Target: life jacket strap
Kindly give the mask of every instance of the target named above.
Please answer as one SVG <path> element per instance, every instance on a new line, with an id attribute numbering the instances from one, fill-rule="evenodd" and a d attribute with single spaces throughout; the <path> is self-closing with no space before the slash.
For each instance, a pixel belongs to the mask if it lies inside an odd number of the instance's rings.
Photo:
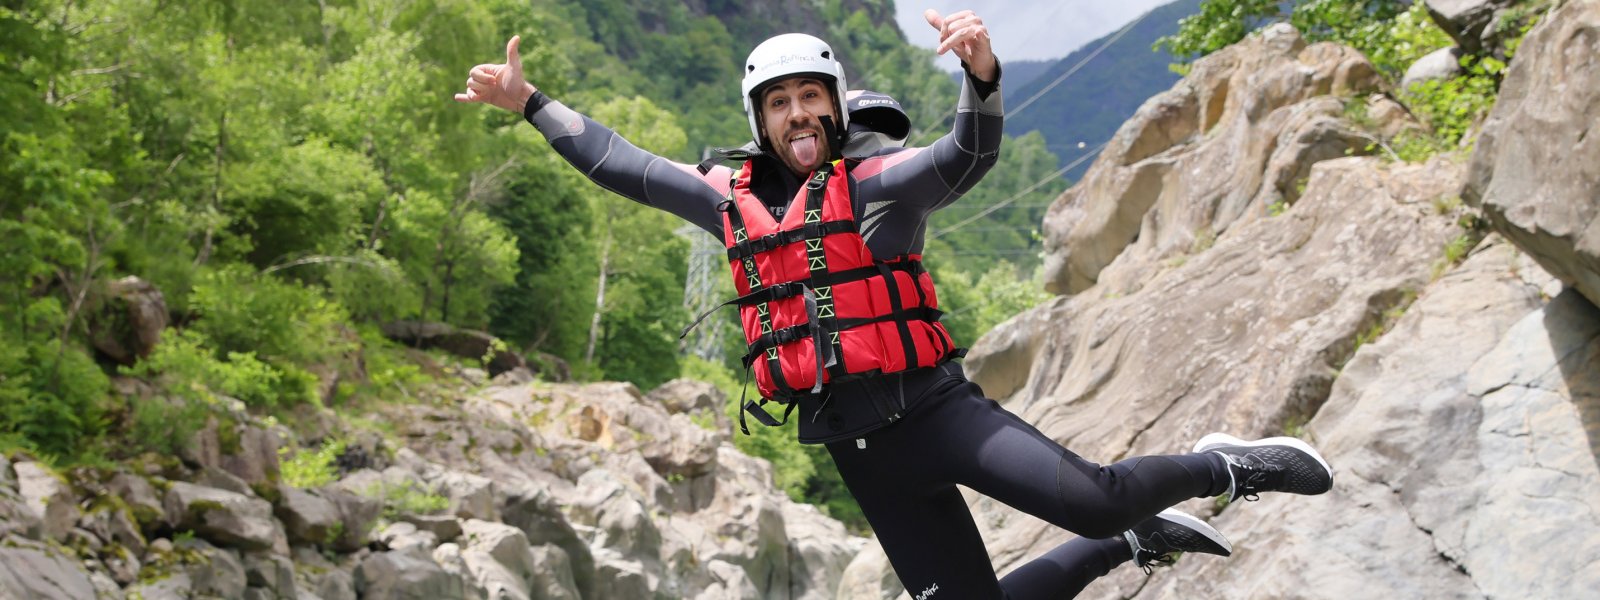
<path id="1" fill-rule="evenodd" d="M 785 245 L 799 243 L 805 239 L 843 233 L 856 233 L 858 229 L 857 224 L 852 220 L 826 221 L 820 224 L 809 224 L 803 228 L 779 232 L 738 243 L 726 250 L 729 261 L 741 260 L 745 257 L 769 251 Z"/>

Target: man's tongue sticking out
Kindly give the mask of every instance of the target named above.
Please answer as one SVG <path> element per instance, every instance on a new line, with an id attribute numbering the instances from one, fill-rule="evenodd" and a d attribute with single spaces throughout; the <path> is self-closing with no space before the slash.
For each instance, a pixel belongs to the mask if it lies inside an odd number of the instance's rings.
<path id="1" fill-rule="evenodd" d="M 817 137 L 814 135 L 806 135 L 808 136 L 797 139 L 791 141 L 791 149 L 797 162 L 807 168 L 817 163 L 818 153 Z"/>

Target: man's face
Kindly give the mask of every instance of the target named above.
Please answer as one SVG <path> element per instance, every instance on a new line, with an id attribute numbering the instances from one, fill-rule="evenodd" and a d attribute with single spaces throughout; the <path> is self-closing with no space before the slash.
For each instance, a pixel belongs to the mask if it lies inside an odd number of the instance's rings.
<path id="1" fill-rule="evenodd" d="M 774 83 L 762 92 L 759 123 L 776 156 L 796 174 L 803 177 L 822 165 L 832 155 L 819 119 L 823 116 L 831 116 L 836 124 L 838 117 L 829 87 L 820 80 L 808 77 L 796 77 Z"/>

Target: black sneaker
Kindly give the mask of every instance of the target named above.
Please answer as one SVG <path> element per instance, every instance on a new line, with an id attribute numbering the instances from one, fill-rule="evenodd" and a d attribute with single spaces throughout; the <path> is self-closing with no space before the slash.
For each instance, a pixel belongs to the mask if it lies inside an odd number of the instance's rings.
<path id="1" fill-rule="evenodd" d="M 1212 433 L 1201 439 L 1194 447 L 1195 453 L 1214 452 L 1220 455 L 1228 462 L 1231 481 L 1229 489 L 1229 502 L 1242 498 L 1255 502 L 1260 492 L 1275 491 L 1306 495 L 1323 494 L 1331 489 L 1333 473 L 1331 468 L 1318 452 L 1301 440 L 1290 437 L 1276 437 L 1247 442 L 1222 433 Z"/>
<path id="2" fill-rule="evenodd" d="M 1189 514 L 1173 509 L 1168 509 L 1123 533 L 1132 551 L 1135 563 L 1148 575 L 1156 565 L 1169 565 L 1174 561 L 1173 552 L 1195 552 L 1225 556 L 1231 555 L 1231 544 L 1216 530 L 1203 521 Z"/>

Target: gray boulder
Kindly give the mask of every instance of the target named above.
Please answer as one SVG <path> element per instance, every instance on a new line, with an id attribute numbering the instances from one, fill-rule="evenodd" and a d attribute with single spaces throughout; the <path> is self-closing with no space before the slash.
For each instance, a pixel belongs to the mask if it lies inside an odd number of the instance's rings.
<path id="1" fill-rule="evenodd" d="M 808 504 L 787 504 L 782 507 L 785 534 L 789 547 L 788 555 L 790 587 L 788 597 L 794 600 L 830 600 L 834 598 L 837 585 L 851 561 L 864 548 L 864 541 L 849 534 L 841 523 L 822 514 L 815 506 Z M 731 590 L 741 587 L 735 584 L 724 587 Z"/>
<path id="2" fill-rule="evenodd" d="M 554 498 L 543 488 L 530 485 L 524 485 L 513 489 L 506 496 L 503 511 L 504 522 L 520 529 L 526 536 L 531 546 L 552 545 L 560 548 L 570 568 L 575 587 L 586 597 L 591 597 L 594 575 L 594 560 L 589 547 L 578 535 Z"/>
<path id="3" fill-rule="evenodd" d="M 277 434 L 270 430 L 255 426 L 242 424 L 237 426 L 235 443 L 221 449 L 220 462 L 218 466 L 252 486 L 263 486 L 275 484 L 279 480 L 280 470 L 278 450 L 282 443 Z"/>
<path id="4" fill-rule="evenodd" d="M 671 414 L 683 414 L 689 416 L 696 424 L 710 424 L 721 441 L 731 441 L 733 432 L 732 423 L 724 408 L 727 404 L 727 398 L 720 389 L 710 383 L 687 379 L 675 379 L 663 384 L 645 395 L 647 400 L 659 403 Z"/>
<path id="5" fill-rule="evenodd" d="M 534 571 L 530 587 L 531 597 L 545 600 L 580 600 L 585 597 L 580 593 L 567 552 L 555 545 L 546 544 L 532 547 L 530 551 L 533 557 Z"/>
<path id="6" fill-rule="evenodd" d="M 594 528 L 595 535 L 589 542 L 591 548 L 610 548 L 627 557 L 658 557 L 661 545 L 661 534 L 654 522 L 641 494 L 633 490 L 609 471 L 598 469 L 585 474 L 579 481 L 579 487 L 585 493 L 571 508 L 571 514 L 575 523 Z M 605 577 L 597 573 L 597 580 Z"/>
<path id="7" fill-rule="evenodd" d="M 484 590 L 486 597 L 509 600 L 525 600 L 531 598 L 531 581 L 536 570 L 536 564 L 527 539 L 521 531 L 511 526 L 474 519 L 463 521 L 463 533 L 460 539 L 461 555 L 475 588 Z"/>
<path id="8" fill-rule="evenodd" d="M 904 587 L 894 572 L 879 542 L 874 537 L 859 554 L 849 563 L 842 576 L 838 587 L 837 600 L 896 600 L 907 596 Z"/>
<path id="9" fill-rule="evenodd" d="M 218 548 L 200 539 L 189 539 L 176 544 L 177 550 L 197 558 L 185 565 L 185 571 L 191 586 L 191 592 L 200 597 L 237 598 L 242 595 L 248 584 L 248 580 L 245 567 L 235 551 L 223 548 Z"/>
<path id="10" fill-rule="evenodd" d="M 416 321 L 396 321 L 382 326 L 383 335 L 393 340 L 420 348 L 436 348 L 464 358 L 478 360 L 493 354 L 486 366 L 491 377 L 518 368 L 528 368 L 527 362 L 520 354 L 504 349 L 495 350 L 496 337 L 485 332 L 456 328 L 448 324 Z"/>
<path id="11" fill-rule="evenodd" d="M 18 491 L 25 504 L 41 522 L 43 535 L 56 539 L 63 539 L 76 524 L 80 516 L 75 495 L 68 483 L 46 466 L 37 462 L 25 461 L 14 464 Z"/>
<path id="12" fill-rule="evenodd" d="M 1425 4 L 1430 16 L 1436 24 L 1469 53 L 1477 54 L 1485 49 L 1485 38 L 1493 39 L 1497 38 L 1497 32 L 1490 26 L 1497 21 L 1498 13 L 1515 4 L 1517 0 L 1425 0 Z"/>
<path id="13" fill-rule="evenodd" d="M 619 600 L 646 599 L 655 597 L 650 578 L 643 564 L 636 560 L 628 560 L 613 550 L 601 549 L 595 553 L 596 563 L 596 574 L 595 593 L 597 598 L 614 598 Z"/>
<path id="14" fill-rule="evenodd" d="M 108 481 L 106 486 L 108 493 L 120 497 L 127 506 L 136 522 L 147 531 L 164 518 L 164 507 L 161 497 L 150 483 L 143 477 L 135 474 L 118 472 Z"/>
<path id="15" fill-rule="evenodd" d="M 258 552 L 246 554 L 243 558 L 247 584 L 250 590 L 258 590 L 265 598 L 292 600 L 299 596 L 298 588 L 295 578 L 294 563 L 286 556 Z"/>
<path id="16" fill-rule="evenodd" d="M 341 532 L 343 527 L 338 507 L 332 502 L 313 492 L 286 485 L 279 485 L 279 501 L 274 510 L 274 515 L 282 522 L 290 543 L 328 545 L 336 531 Z"/>
<path id="17" fill-rule="evenodd" d="M 1400 90 L 1410 90 L 1413 85 L 1427 81 L 1451 79 L 1462 74 L 1463 70 L 1460 64 L 1462 53 L 1460 49 L 1455 47 L 1449 47 L 1436 50 L 1424 56 L 1408 67 L 1402 78 L 1399 86 Z"/>
<path id="18" fill-rule="evenodd" d="M 431 532 L 418 529 L 416 525 L 402 521 L 387 525 L 375 533 L 374 539 L 390 550 L 396 550 L 419 546 L 430 551 L 439 545 L 439 538 Z"/>
<path id="19" fill-rule="evenodd" d="M 1480 207 L 1494 228 L 1538 261 L 1540 265 L 1594 302 L 1600 302 L 1600 201 L 1600 143 L 1586 138 L 1595 131 L 1600 105 L 1600 62 L 1572 58 L 1600 56 L 1600 6 L 1593 2 L 1568 2 L 1548 17 L 1525 38 L 1501 86 L 1499 97 L 1480 134 L 1461 196 L 1468 204 Z"/>
<path id="20" fill-rule="evenodd" d="M 363 600 L 464 600 L 466 593 L 465 582 L 459 577 L 448 572 L 435 562 L 429 552 L 419 547 L 412 547 L 406 549 L 372 554 L 360 563 L 354 574 L 354 587 L 358 596 Z"/>
<path id="21" fill-rule="evenodd" d="M 453 516 L 443 515 L 425 515 L 403 514 L 396 517 L 403 522 L 411 524 L 418 530 L 432 534 L 438 542 L 453 542 L 463 532 L 460 520 Z M 512 523 L 510 516 L 505 514 L 502 509 L 503 522 Z"/>
<path id="22" fill-rule="evenodd" d="M 16 491 L 13 484 L 11 488 L 0 488 L 0 538 L 12 535 L 33 539 L 40 538 L 43 527 L 43 523 L 38 514 Z"/>
<path id="23" fill-rule="evenodd" d="M 198 535 L 221 545 L 248 550 L 269 550 L 287 555 L 287 540 L 279 522 L 273 518 L 271 505 L 263 500 L 218 489 L 199 486 L 184 482 L 173 482 L 166 495 L 165 510 L 175 529 L 193 531 Z"/>
<path id="24" fill-rule="evenodd" d="M 219 467 L 208 465 L 202 465 L 199 472 L 191 482 L 195 484 L 206 487 L 219 489 L 246 496 L 256 497 L 257 495 L 247 482 L 235 475 Z"/>
<path id="25" fill-rule="evenodd" d="M 45 544 L 9 536 L 0 545 L 0 598 L 23 598 L 31 600 L 80 600 L 94 597 L 95 591 L 88 574 L 77 561 L 59 553 Z"/>
<path id="26" fill-rule="evenodd" d="M 90 339 L 95 348 L 117 363 L 126 366 L 131 366 L 140 358 L 148 356 L 160 339 L 160 333 L 168 325 L 169 315 L 163 293 L 152 284 L 133 275 L 109 283 L 106 288 L 103 308 L 91 314 L 89 320 Z"/>
<path id="27" fill-rule="evenodd" d="M 462 519 L 498 520 L 495 502 L 496 495 L 494 482 L 488 478 L 468 473 L 453 471 L 447 471 L 430 482 L 450 503 L 447 512 Z"/>
<path id="28" fill-rule="evenodd" d="M 93 503 L 79 520 L 78 526 L 91 533 L 97 538 L 107 543 L 119 545 L 135 556 L 143 555 L 147 542 L 138 525 L 132 516 L 131 511 L 119 503 L 106 501 Z"/>
<path id="29" fill-rule="evenodd" d="M 160 578 L 136 583 L 127 588 L 127 596 L 144 600 L 189 600 L 194 597 L 192 591 L 192 584 L 186 572 L 176 572 Z"/>
<path id="30" fill-rule="evenodd" d="M 338 535 L 333 541 L 332 546 L 334 550 L 341 552 L 353 552 L 367 545 L 372 528 L 382 513 L 383 505 L 379 500 L 337 489 L 327 488 L 318 491 L 324 498 L 333 503 L 339 516 Z"/>

